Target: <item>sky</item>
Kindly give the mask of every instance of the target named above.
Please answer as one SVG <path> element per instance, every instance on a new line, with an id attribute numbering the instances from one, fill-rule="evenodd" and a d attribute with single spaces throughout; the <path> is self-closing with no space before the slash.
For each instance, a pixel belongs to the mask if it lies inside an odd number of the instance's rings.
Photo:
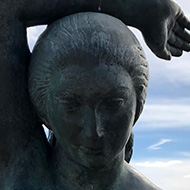
<path id="1" fill-rule="evenodd" d="M 154 183 L 165 190 L 190 190 L 190 53 L 184 53 L 182 57 L 178 58 L 173 58 L 170 62 L 159 59 L 148 49 L 139 31 L 131 28 L 137 37 L 144 49 L 150 68 L 149 88 L 146 102 L 143 113 L 133 130 L 135 135 L 135 141 L 133 157 L 131 163 L 131 165 L 143 174 Z M 45 26 L 39 26 L 37 27 L 32 27 L 28 29 L 28 38 L 30 49 L 32 49 L 39 35 L 45 28 Z M 175 0 L 182 8 L 186 15 L 190 18 L 190 5 L 188 0 Z"/>

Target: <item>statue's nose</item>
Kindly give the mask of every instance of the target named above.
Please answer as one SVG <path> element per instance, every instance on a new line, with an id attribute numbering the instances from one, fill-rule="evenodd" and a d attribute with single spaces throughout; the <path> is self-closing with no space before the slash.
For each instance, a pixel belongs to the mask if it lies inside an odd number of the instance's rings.
<path id="1" fill-rule="evenodd" d="M 95 141 L 102 137 L 103 136 L 103 132 L 101 124 L 100 119 L 96 113 L 95 109 L 94 109 L 89 106 L 88 105 L 85 109 L 83 119 L 83 131 L 86 138 L 86 139 L 90 140 Z"/>

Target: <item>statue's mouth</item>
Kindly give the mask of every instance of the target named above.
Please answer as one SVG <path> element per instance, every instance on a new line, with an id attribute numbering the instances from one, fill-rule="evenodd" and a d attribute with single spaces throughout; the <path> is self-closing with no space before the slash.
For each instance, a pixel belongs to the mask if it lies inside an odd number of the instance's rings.
<path id="1" fill-rule="evenodd" d="M 98 155 L 102 154 L 104 151 L 104 147 L 100 146 L 102 147 L 98 146 L 100 147 L 94 146 L 95 147 L 91 146 L 90 147 L 88 146 L 84 146 L 80 145 L 79 148 L 81 151 L 87 154 Z"/>

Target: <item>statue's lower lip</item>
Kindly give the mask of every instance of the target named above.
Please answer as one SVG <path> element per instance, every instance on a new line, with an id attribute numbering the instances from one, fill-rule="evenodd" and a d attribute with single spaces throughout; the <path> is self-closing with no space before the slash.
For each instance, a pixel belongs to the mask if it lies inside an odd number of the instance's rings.
<path id="1" fill-rule="evenodd" d="M 102 152 L 104 148 L 105 147 L 92 147 L 82 146 L 81 144 L 80 148 L 87 151 L 98 152 Z"/>

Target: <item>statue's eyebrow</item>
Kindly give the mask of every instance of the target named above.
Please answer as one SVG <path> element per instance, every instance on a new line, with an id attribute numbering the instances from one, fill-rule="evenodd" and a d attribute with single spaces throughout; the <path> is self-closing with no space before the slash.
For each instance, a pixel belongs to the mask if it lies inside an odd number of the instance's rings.
<path id="1" fill-rule="evenodd" d="M 105 97 L 109 98 L 110 96 L 110 98 L 115 97 L 121 96 L 126 97 L 130 95 L 131 89 L 129 87 L 121 86 L 120 87 L 111 89 L 111 90 L 108 91 L 104 94 L 104 98 Z"/>
<path id="2" fill-rule="evenodd" d="M 69 91 L 66 91 L 62 92 L 57 92 L 55 95 L 54 99 L 60 102 L 60 101 L 71 100 L 81 100 L 81 96 L 76 94 L 70 93 Z"/>
<path id="3" fill-rule="evenodd" d="M 115 98 L 118 97 L 122 98 L 126 98 L 130 95 L 131 89 L 128 87 L 124 86 L 120 86 L 120 87 L 109 89 L 109 90 L 102 93 L 103 94 L 98 94 L 96 95 L 94 100 L 93 101 L 94 103 L 100 100 L 107 99 Z M 81 95 L 74 93 L 74 94 L 68 91 L 63 91 L 65 92 L 57 92 L 55 95 L 54 100 L 59 102 L 60 103 L 66 103 L 70 102 L 71 103 L 76 101 L 79 102 L 84 103 L 86 101 Z"/>

